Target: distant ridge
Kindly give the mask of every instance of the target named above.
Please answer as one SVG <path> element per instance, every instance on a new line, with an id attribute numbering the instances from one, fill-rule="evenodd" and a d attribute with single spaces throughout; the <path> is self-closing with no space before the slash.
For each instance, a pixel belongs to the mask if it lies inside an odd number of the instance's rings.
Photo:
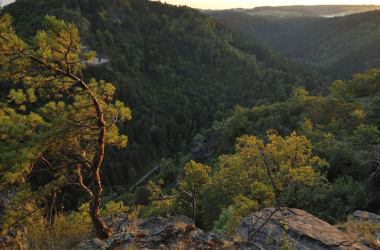
<path id="1" fill-rule="evenodd" d="M 293 5 L 289 6 L 264 6 L 256 7 L 252 9 L 238 8 L 228 9 L 223 11 L 227 11 L 242 12 L 254 16 L 260 16 L 283 17 L 310 16 L 315 16 L 319 17 L 330 16 L 354 13 L 358 13 L 380 9 L 380 5 Z M 218 10 L 201 10 L 202 12 L 209 13 Z"/>
<path id="2" fill-rule="evenodd" d="M 321 73 L 329 76 L 334 79 L 349 79 L 358 72 L 364 72 L 371 69 L 380 67 L 380 46 L 379 44 L 380 10 L 375 10 L 358 13 L 345 12 L 345 14 L 330 14 L 332 13 L 344 10 L 349 11 L 358 11 L 358 7 L 372 7 L 375 5 L 370 6 L 348 6 L 351 9 L 345 9 L 346 6 L 331 6 L 335 8 L 325 12 L 325 17 L 333 17 L 331 18 L 323 18 L 319 16 L 288 16 L 284 17 L 251 15 L 240 11 L 216 11 L 207 13 L 217 19 L 240 31 L 244 35 L 250 38 L 258 41 L 264 43 L 272 49 Z M 313 6 L 302 6 L 306 8 L 313 8 Z M 321 11 L 323 6 L 317 6 Z M 281 7 L 276 7 L 277 11 Z"/>

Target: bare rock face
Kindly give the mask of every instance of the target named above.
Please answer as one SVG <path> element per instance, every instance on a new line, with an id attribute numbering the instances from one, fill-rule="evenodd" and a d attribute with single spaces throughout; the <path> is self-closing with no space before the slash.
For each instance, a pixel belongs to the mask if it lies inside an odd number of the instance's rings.
<path id="1" fill-rule="evenodd" d="M 280 221 L 286 222 L 289 228 L 286 232 L 295 250 L 308 250 L 306 249 L 321 250 L 327 249 L 330 250 L 341 250 L 345 249 L 350 250 L 369 250 L 371 249 L 357 242 L 348 234 L 339 230 L 333 226 L 302 210 L 291 208 L 283 208 L 276 212 L 268 222 L 253 239 L 253 242 L 261 246 L 265 249 L 278 249 L 278 243 L 283 236 L 280 225 Z M 248 239 L 248 233 L 254 223 L 258 220 L 255 228 L 259 228 L 268 217 L 273 208 L 268 208 L 259 212 L 253 213 L 243 219 L 235 231 L 242 236 Z"/>
<path id="2" fill-rule="evenodd" d="M 360 221 L 373 223 L 378 224 L 380 225 L 380 215 L 375 214 L 373 213 L 357 210 L 358 211 L 355 211 L 350 219 L 352 221 Z"/>
<path id="3" fill-rule="evenodd" d="M 22 226 L 17 227 L 19 228 L 10 229 L 6 231 L 2 232 L 0 232 L 0 249 L 29 249 L 28 233 L 26 228 Z M 10 202 L 12 198 L 12 196 L 16 194 L 17 190 L 18 189 L 11 189 L 9 193 L 5 194 L 0 192 L 0 215 L 4 215 L 6 210 L 12 209 L 11 205 L 10 207 Z"/>
<path id="4" fill-rule="evenodd" d="M 208 137 L 202 136 L 198 137 L 194 137 L 193 143 L 194 141 L 194 147 L 192 150 L 192 154 L 196 159 L 198 161 L 204 161 L 210 159 L 211 155 L 209 146 L 208 145 Z"/>
<path id="5" fill-rule="evenodd" d="M 364 211 L 356 210 L 358 211 L 355 211 L 350 219 L 350 221 L 357 222 L 365 222 L 373 224 L 376 224 L 380 226 L 380 215 Z M 377 246 L 375 249 L 380 249 L 380 228 L 374 230 L 372 235 L 374 241 Z"/>
<path id="6" fill-rule="evenodd" d="M 251 241 L 235 242 L 231 236 L 223 233 L 205 232 L 195 227 L 193 223 L 189 218 L 182 216 L 174 217 L 166 219 L 162 218 L 154 218 L 140 219 L 132 221 L 124 217 L 118 218 L 115 222 L 109 218 L 105 218 L 106 223 L 112 227 L 115 233 L 114 236 L 104 241 L 97 239 L 93 239 L 82 243 L 74 248 L 74 250 L 120 250 L 129 247 L 146 250 L 155 249 L 186 249 L 190 250 L 205 249 L 218 249 L 222 250 L 226 249 L 247 250 L 275 250 L 279 249 L 280 240 L 286 235 L 295 250 L 369 250 L 372 249 L 355 241 L 352 236 L 302 210 L 291 208 L 283 208 L 277 212 Z M 260 227 L 268 217 L 273 208 L 268 208 L 250 215 L 242 220 L 236 230 L 237 233 L 247 239 L 249 231 L 253 225 L 257 220 L 256 228 Z M 362 220 L 367 219 L 373 221 L 378 221 L 379 215 L 358 211 L 353 214 L 353 220 Z M 280 225 L 281 220 L 289 226 L 284 235 Z"/>
<path id="7" fill-rule="evenodd" d="M 239 249 L 238 243 L 232 241 L 232 237 L 222 233 L 204 232 L 194 226 L 192 220 L 183 216 L 179 216 L 166 219 L 162 218 L 154 218 L 140 219 L 136 221 L 131 221 L 126 218 L 122 218 L 115 222 L 112 227 L 116 234 L 103 242 L 98 239 L 93 239 L 82 243 L 75 247 L 74 250 L 115 250 L 133 246 L 137 249 L 174 249 L 201 249 Z M 245 249 L 255 249 L 253 248 L 242 248 Z"/>

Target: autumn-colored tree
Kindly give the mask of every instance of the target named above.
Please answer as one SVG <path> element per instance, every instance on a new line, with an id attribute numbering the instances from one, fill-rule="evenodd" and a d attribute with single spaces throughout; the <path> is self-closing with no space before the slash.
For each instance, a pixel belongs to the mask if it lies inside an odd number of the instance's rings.
<path id="1" fill-rule="evenodd" d="M 112 100 L 115 88 L 112 84 L 93 80 L 88 83 L 84 82 L 81 71 L 86 66 L 84 62 L 94 57 L 96 52 L 82 53 L 82 47 L 79 41 L 78 31 L 75 26 L 47 15 L 44 21 L 45 31 L 39 31 L 33 40 L 33 44 L 29 45 L 17 37 L 11 25 L 11 17 L 5 13 L 0 19 L 0 78 L 17 84 L 20 89 L 10 91 L 8 103 L 0 103 L 0 191 L 5 192 L 16 186 L 18 191 L 11 201 L 13 209 L 7 210 L 5 215 L 1 220 L 3 229 L 15 226 L 19 222 L 26 223 L 32 214 L 42 210 L 46 213 L 53 210 L 57 193 L 64 187 L 72 185 L 82 188 L 91 199 L 90 216 L 100 238 L 105 240 L 114 233 L 104 222 L 99 211 L 102 194 L 100 171 L 106 145 L 126 146 L 127 137 L 118 133 L 117 122 L 131 119 L 131 111 L 121 102 Z M 23 209 L 28 204 L 34 204 L 36 209 L 31 211 Z M 88 187 L 91 178 L 92 190 Z"/>

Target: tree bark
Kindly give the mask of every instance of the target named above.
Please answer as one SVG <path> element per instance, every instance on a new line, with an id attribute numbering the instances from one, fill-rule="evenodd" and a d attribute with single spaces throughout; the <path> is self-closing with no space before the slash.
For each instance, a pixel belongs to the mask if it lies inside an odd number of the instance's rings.
<path id="1" fill-rule="evenodd" d="M 194 225 L 195 227 L 195 221 L 196 209 L 195 205 L 196 207 L 196 200 L 195 196 L 196 194 L 196 190 L 193 186 L 192 195 L 192 217 Z"/>
<path id="2" fill-rule="evenodd" d="M 93 170 L 92 175 L 94 188 L 93 191 L 93 195 L 94 195 L 91 203 L 90 214 L 92 221 L 100 239 L 106 239 L 112 236 L 114 232 L 113 232 L 112 228 L 109 228 L 105 223 L 102 217 L 101 217 L 99 209 L 102 195 L 101 181 L 100 180 L 99 169 L 98 169 L 94 171 Z"/>
<path id="3" fill-rule="evenodd" d="M 96 111 L 96 115 L 97 125 L 99 132 L 97 139 L 97 151 L 92 163 L 91 170 L 91 177 L 93 181 L 93 189 L 92 193 L 93 195 L 90 208 L 90 216 L 100 239 L 107 239 L 113 235 L 113 230 L 107 226 L 100 214 L 99 208 L 102 195 L 101 179 L 99 174 L 104 155 L 105 138 L 106 132 L 106 123 L 104 119 L 102 104 L 84 81 L 71 72 L 71 63 L 69 60 L 69 56 L 72 51 L 74 44 L 80 40 L 76 37 L 72 37 L 72 33 L 69 29 L 70 37 L 70 42 L 65 53 L 65 57 L 64 59 L 67 69 L 60 69 L 58 64 L 54 66 L 52 66 L 45 61 L 22 50 L 18 51 L 18 54 L 23 58 L 28 58 L 40 65 L 48 67 L 52 73 L 63 77 L 67 77 L 73 80 L 85 91 L 89 94 Z M 83 161 L 81 162 L 74 162 L 66 164 L 52 170 L 57 170 L 71 167 L 77 164 L 84 163 Z M 83 181 L 79 171 L 80 179 L 80 186 L 84 187 Z M 91 195 L 91 190 L 85 188 L 86 192 Z M 53 29 L 50 29 L 59 36 L 61 35 Z M 0 36 L 3 40 L 7 40 L 4 37 Z"/>

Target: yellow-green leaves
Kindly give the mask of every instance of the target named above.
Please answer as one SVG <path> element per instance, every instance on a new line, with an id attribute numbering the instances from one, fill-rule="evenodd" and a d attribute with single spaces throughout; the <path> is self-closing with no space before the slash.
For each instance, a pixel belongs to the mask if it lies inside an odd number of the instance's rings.
<path id="1" fill-rule="evenodd" d="M 208 174 L 210 170 L 210 168 L 211 167 L 202 165 L 202 164 L 191 161 L 192 162 L 186 164 L 184 168 L 185 172 L 185 176 L 184 179 L 180 180 L 179 184 L 180 190 L 183 190 L 190 191 L 194 188 L 197 189 L 208 182 L 209 178 Z"/>
<path id="2" fill-rule="evenodd" d="M 350 97 L 350 93 L 348 93 L 347 88 L 347 84 L 341 80 L 336 80 L 338 81 L 333 82 L 331 87 L 330 88 L 331 95 L 336 98 L 346 99 Z"/>
<path id="3" fill-rule="evenodd" d="M 319 176 L 316 170 L 326 165 L 326 162 L 317 157 L 313 157 L 311 153 L 312 147 L 310 141 L 303 136 L 299 136 L 294 132 L 289 136 L 284 138 L 280 136 L 274 131 L 268 131 L 268 137 L 267 141 L 260 140 L 256 137 L 247 135 L 237 139 L 236 153 L 232 155 L 225 155 L 220 157 L 219 171 L 215 173 L 211 181 L 212 185 L 206 187 L 202 194 L 204 195 L 204 200 L 213 200 L 212 206 L 206 202 L 203 205 L 205 214 L 213 220 L 215 220 L 215 212 L 234 204 L 238 196 L 240 201 L 249 199 L 252 210 L 275 205 L 279 205 L 297 188 L 303 185 L 310 186 L 318 180 Z M 242 213 L 242 210 L 236 209 L 236 213 Z"/>
<path id="4" fill-rule="evenodd" d="M 306 100 L 308 95 L 309 95 L 309 92 L 307 91 L 302 87 L 298 87 L 294 92 L 293 94 L 294 94 L 293 100 L 297 102 L 302 102 Z"/>

